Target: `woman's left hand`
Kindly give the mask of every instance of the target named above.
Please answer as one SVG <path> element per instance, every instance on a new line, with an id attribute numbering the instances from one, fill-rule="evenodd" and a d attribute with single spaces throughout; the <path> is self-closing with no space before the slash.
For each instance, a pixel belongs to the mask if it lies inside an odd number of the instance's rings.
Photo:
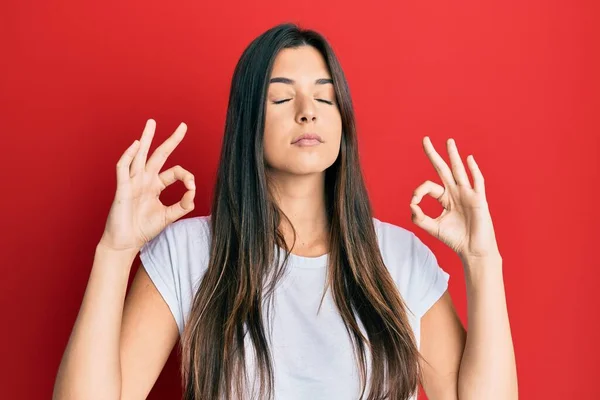
<path id="1" fill-rule="evenodd" d="M 410 205 L 413 214 L 411 219 L 415 224 L 442 241 L 458 254 L 462 260 L 486 259 L 492 257 L 501 258 L 498 247 L 485 193 L 484 178 L 472 155 L 467 158 L 467 163 L 473 177 L 474 187 L 471 186 L 468 176 L 459 154 L 455 141 L 451 138 L 446 142 L 452 170 L 434 148 L 429 137 L 425 137 L 423 141 L 424 150 L 441 178 L 443 186 L 428 180 L 419 186 L 414 192 Z M 433 219 L 426 215 L 418 205 L 425 195 L 430 195 L 439 201 L 444 210 L 437 218 Z"/>

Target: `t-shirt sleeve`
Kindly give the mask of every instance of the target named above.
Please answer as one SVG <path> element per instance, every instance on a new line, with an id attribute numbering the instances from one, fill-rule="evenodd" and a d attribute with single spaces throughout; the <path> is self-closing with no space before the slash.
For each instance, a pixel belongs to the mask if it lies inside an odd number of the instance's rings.
<path id="1" fill-rule="evenodd" d="M 183 219 L 170 224 L 156 236 L 144 245 L 140 251 L 140 259 L 144 268 L 162 297 L 166 302 L 174 317 L 180 333 L 183 331 L 184 321 L 184 316 L 181 295 L 181 273 L 178 269 L 179 262 L 177 245 L 181 243 L 178 232 L 182 230 Z"/>
<path id="2" fill-rule="evenodd" d="M 410 265 L 410 272 L 407 292 L 407 302 L 410 309 L 416 317 L 420 319 L 435 303 L 443 294 L 447 290 L 450 275 L 440 267 L 434 254 L 413 232 L 411 247 L 412 259 Z"/>

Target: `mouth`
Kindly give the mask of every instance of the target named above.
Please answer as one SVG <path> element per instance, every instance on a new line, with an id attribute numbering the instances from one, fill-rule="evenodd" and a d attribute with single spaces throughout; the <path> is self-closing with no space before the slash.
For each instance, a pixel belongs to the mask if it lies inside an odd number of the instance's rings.
<path id="1" fill-rule="evenodd" d="M 322 143 L 323 141 L 321 137 L 315 133 L 308 133 L 297 137 L 293 140 L 292 144 L 305 146 L 308 145 L 316 145 Z"/>

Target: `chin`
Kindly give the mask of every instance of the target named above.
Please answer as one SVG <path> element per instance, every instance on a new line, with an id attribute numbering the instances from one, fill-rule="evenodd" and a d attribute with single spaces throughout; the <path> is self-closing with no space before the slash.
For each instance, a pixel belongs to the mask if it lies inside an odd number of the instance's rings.
<path id="1" fill-rule="evenodd" d="M 306 175 L 323 173 L 328 168 L 334 164 L 337 158 L 338 154 L 313 154 L 309 155 L 305 154 L 299 157 L 296 155 L 280 155 L 274 160 L 267 160 L 267 163 L 273 172 L 294 175 Z"/>
<path id="2" fill-rule="evenodd" d="M 331 162 L 323 163 L 324 162 L 316 163 L 298 163 L 294 164 L 288 163 L 285 167 L 285 171 L 288 173 L 298 175 L 302 175 L 319 174 L 325 172 L 325 170 L 331 166 L 335 160 Z"/>
<path id="3" fill-rule="evenodd" d="M 302 169 L 297 169 L 288 172 L 291 174 L 302 176 L 310 175 L 319 174 L 323 173 L 326 169 L 327 168 L 316 168 L 318 169 L 312 168 L 306 168 Z"/>

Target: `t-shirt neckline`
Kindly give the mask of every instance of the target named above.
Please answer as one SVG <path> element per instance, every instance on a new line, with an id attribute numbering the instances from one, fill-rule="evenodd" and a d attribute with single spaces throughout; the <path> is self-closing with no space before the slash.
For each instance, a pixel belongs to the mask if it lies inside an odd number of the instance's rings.
<path id="1" fill-rule="evenodd" d="M 310 257 L 297 255 L 293 253 L 289 253 L 289 260 L 292 267 L 303 268 L 323 268 L 327 266 L 328 256 L 329 258 L 329 253 L 314 257 Z M 279 251 L 282 258 L 285 257 L 286 251 L 282 248 L 276 244 L 276 247 Z"/>

